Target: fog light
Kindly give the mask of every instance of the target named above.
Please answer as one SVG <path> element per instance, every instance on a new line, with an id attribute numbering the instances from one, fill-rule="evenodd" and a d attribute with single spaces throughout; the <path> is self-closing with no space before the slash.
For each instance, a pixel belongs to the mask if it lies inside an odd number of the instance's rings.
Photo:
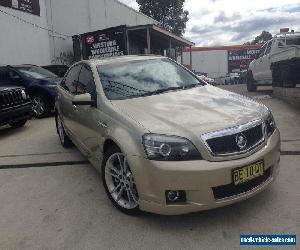
<path id="1" fill-rule="evenodd" d="M 167 191 L 166 192 L 166 203 L 168 204 L 172 204 L 181 202 L 185 202 L 186 200 L 186 196 L 185 191 L 173 190 L 169 190 Z"/>

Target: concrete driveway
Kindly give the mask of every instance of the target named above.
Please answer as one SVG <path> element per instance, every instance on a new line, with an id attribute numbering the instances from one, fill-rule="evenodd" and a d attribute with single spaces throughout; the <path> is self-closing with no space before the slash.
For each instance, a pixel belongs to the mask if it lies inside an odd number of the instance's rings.
<path id="1" fill-rule="evenodd" d="M 86 161 L 76 149 L 65 150 L 60 146 L 56 132 L 53 118 L 30 121 L 24 128 L 13 130 L 6 128 L 0 129 L 0 249 L 249 249 L 239 246 L 239 234 L 297 234 L 299 249 L 300 223 L 300 113 L 285 103 L 276 99 L 271 98 L 272 91 L 266 89 L 253 94 L 252 97 L 264 103 L 271 108 L 282 134 L 282 145 L 281 172 L 276 182 L 264 192 L 248 200 L 231 206 L 204 212 L 179 216 L 162 216 L 150 214 L 143 214 L 137 217 L 132 217 L 122 214 L 113 207 L 105 195 L 100 176 Z M 229 90 L 248 95 L 244 85 L 224 86 Z"/>

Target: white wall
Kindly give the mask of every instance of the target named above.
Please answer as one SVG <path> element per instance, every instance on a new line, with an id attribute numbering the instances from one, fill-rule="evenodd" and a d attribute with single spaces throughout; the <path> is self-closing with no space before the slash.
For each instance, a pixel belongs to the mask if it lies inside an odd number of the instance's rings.
<path id="1" fill-rule="evenodd" d="M 156 23 L 156 21 L 115 0 L 40 0 L 41 17 L 8 8 L 0 6 L 0 9 L 17 16 L 27 21 L 69 36 L 125 24 L 130 26 L 141 25 L 152 23 Z M 60 56 L 61 52 L 73 52 L 73 47 L 72 38 L 63 36 L 33 27 L 32 25 L 26 24 L 15 18 L 6 15 L 0 12 L 0 64 L 17 64 L 30 63 L 40 65 L 50 64 L 56 57 Z"/>
<path id="2" fill-rule="evenodd" d="M 6 15 L 0 12 L 0 64 L 19 64 L 28 63 L 40 65 L 49 64 L 50 62 L 50 49 L 48 32 L 24 23 L 16 18 Z M 20 11 L 0 6 L 0 9 L 11 14 L 15 15 L 32 23 L 34 23 L 43 27 L 47 27 L 47 21 L 45 7 L 45 0 L 40 0 L 41 17 Z"/>
<path id="3" fill-rule="evenodd" d="M 209 50 L 207 51 L 192 51 L 193 71 L 194 69 L 197 73 L 198 72 L 208 73 L 208 76 L 211 77 L 215 78 L 225 76 L 228 71 L 228 59 L 227 50 Z M 183 57 L 184 64 L 190 64 L 190 52 L 184 52 Z"/>
<path id="4" fill-rule="evenodd" d="M 47 7 L 49 14 L 49 24 L 56 31 L 70 36 L 120 25 L 131 25 L 129 26 L 142 25 L 156 22 L 154 20 L 138 12 L 115 0 L 48 0 Z M 59 56 L 61 52 L 70 52 L 73 50 L 71 37 L 65 40 L 55 38 L 50 39 L 51 45 L 52 57 L 54 58 Z"/>

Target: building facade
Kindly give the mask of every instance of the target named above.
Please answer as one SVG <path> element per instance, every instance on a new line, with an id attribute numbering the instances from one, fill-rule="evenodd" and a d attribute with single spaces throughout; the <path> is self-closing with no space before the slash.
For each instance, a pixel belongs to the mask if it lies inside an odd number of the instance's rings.
<path id="1" fill-rule="evenodd" d="M 260 52 L 260 45 L 237 45 L 235 46 L 226 46 L 204 47 L 192 47 L 192 68 L 195 72 L 207 74 L 209 77 L 216 78 L 220 78 L 224 77 L 229 73 L 241 71 L 247 69 L 250 63 Z M 183 64 L 188 65 L 190 61 L 190 50 L 186 49 L 183 53 Z"/>
<path id="2" fill-rule="evenodd" d="M 1 32 L 0 39 L 0 64 L 22 64 L 27 63 L 39 65 L 45 65 L 50 64 L 62 55 L 62 53 L 71 54 L 73 50 L 72 36 L 78 34 L 107 28 L 120 25 L 127 25 L 131 26 L 151 24 L 158 24 L 155 20 L 140 13 L 116 0 L 12 0 L 0 0 L 0 28 Z"/>

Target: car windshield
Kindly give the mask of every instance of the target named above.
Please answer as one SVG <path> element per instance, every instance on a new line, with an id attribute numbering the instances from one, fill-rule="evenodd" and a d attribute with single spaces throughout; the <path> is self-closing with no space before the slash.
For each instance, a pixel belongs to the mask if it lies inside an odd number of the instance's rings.
<path id="1" fill-rule="evenodd" d="M 51 72 L 47 70 L 37 66 L 19 66 L 21 67 L 16 67 L 19 71 L 28 77 L 37 79 L 52 78 L 58 77 L 58 76 Z"/>
<path id="2" fill-rule="evenodd" d="M 104 91 L 108 99 L 115 100 L 137 97 L 153 95 L 174 90 L 186 89 L 189 88 L 196 87 L 203 84 L 198 78 L 188 71 L 171 60 L 163 58 L 157 59 L 141 60 L 122 63 L 103 65 L 97 67 L 101 80 Z"/>

